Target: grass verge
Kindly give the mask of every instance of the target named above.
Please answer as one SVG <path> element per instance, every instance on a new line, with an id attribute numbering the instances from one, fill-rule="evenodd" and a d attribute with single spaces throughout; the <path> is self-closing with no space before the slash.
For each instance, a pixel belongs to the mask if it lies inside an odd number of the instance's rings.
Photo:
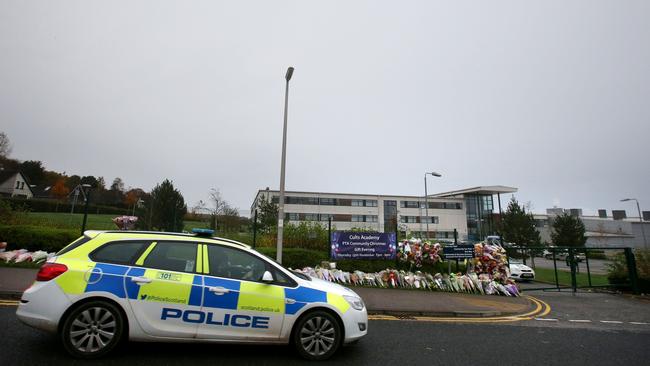
<path id="1" fill-rule="evenodd" d="M 553 269 L 539 268 L 535 268 L 535 281 L 552 284 L 556 284 L 555 274 Z M 595 274 L 591 274 L 591 286 L 599 286 L 610 285 L 606 275 Z M 558 281 L 561 286 L 571 286 L 571 273 L 567 271 L 563 271 L 557 270 L 558 277 Z M 577 286 L 589 286 L 589 280 L 586 271 L 584 271 L 576 274 L 576 278 Z"/>

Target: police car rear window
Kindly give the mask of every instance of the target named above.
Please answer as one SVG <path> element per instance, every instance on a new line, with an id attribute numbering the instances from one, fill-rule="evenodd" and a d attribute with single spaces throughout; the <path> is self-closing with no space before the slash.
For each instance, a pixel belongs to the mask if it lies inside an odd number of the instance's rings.
<path id="1" fill-rule="evenodd" d="M 106 244 L 96 250 L 90 254 L 90 258 L 95 262 L 99 262 L 119 264 L 131 264 L 138 258 L 146 246 L 150 242 L 131 241 L 126 242 L 114 242 Z"/>
<path id="2" fill-rule="evenodd" d="M 160 269 L 181 272 L 194 272 L 196 267 L 196 262 L 197 244 L 184 242 L 158 242 L 154 248 L 144 261 L 144 267 Z"/>
<path id="3" fill-rule="evenodd" d="M 82 245 L 91 240 L 91 238 L 87 236 L 82 236 L 68 245 L 58 252 L 55 254 L 58 256 L 62 255 Z"/>

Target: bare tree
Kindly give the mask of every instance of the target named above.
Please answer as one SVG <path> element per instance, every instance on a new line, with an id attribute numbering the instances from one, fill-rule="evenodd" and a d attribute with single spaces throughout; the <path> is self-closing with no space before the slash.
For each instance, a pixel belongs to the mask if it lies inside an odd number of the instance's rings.
<path id="1" fill-rule="evenodd" d="M 217 216 L 223 215 L 224 209 L 228 207 L 228 203 L 224 200 L 219 190 L 214 188 L 212 188 L 209 193 L 209 200 L 212 205 L 209 209 L 211 212 L 211 228 L 215 230 L 217 229 Z"/>
<path id="2" fill-rule="evenodd" d="M 11 152 L 12 149 L 10 141 L 8 137 L 4 132 L 0 132 L 0 157 L 4 158 L 8 157 Z"/>

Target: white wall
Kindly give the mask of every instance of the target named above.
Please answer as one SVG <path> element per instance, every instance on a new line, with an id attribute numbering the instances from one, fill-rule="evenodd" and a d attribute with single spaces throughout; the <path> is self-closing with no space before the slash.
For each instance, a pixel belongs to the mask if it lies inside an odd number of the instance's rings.
<path id="1" fill-rule="evenodd" d="M 378 218 L 377 222 L 347 222 L 333 221 L 332 225 L 338 230 L 348 230 L 352 228 L 365 227 L 384 232 L 384 200 L 397 200 L 398 225 L 400 216 L 425 216 L 425 209 L 413 208 L 400 208 L 400 201 L 408 200 L 412 201 L 421 200 L 421 197 L 372 195 L 350 195 L 342 194 L 286 192 L 285 195 L 296 197 L 306 197 L 378 200 L 377 207 L 340 206 L 318 205 L 284 204 L 284 213 L 304 213 L 358 215 L 376 215 Z M 462 204 L 463 209 L 428 209 L 429 217 L 438 216 L 439 224 L 429 224 L 429 231 L 450 231 L 457 230 L 461 239 L 467 237 L 467 226 L 465 201 L 461 198 L 429 198 L 428 202 L 458 202 Z M 410 231 L 426 231 L 426 223 L 404 223 Z M 278 195 L 278 191 L 260 191 L 256 199 L 269 199 L 274 195 Z M 320 221 L 326 225 L 328 221 Z M 254 202 L 252 206 L 254 208 L 257 202 Z"/>

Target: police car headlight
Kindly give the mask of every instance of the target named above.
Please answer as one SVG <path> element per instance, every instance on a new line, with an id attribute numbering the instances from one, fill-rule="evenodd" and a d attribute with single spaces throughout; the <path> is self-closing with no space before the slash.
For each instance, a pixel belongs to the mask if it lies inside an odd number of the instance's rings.
<path id="1" fill-rule="evenodd" d="M 365 305 L 364 304 L 361 298 L 352 296 L 343 296 L 346 301 L 350 304 L 350 306 L 356 310 L 363 310 Z"/>

